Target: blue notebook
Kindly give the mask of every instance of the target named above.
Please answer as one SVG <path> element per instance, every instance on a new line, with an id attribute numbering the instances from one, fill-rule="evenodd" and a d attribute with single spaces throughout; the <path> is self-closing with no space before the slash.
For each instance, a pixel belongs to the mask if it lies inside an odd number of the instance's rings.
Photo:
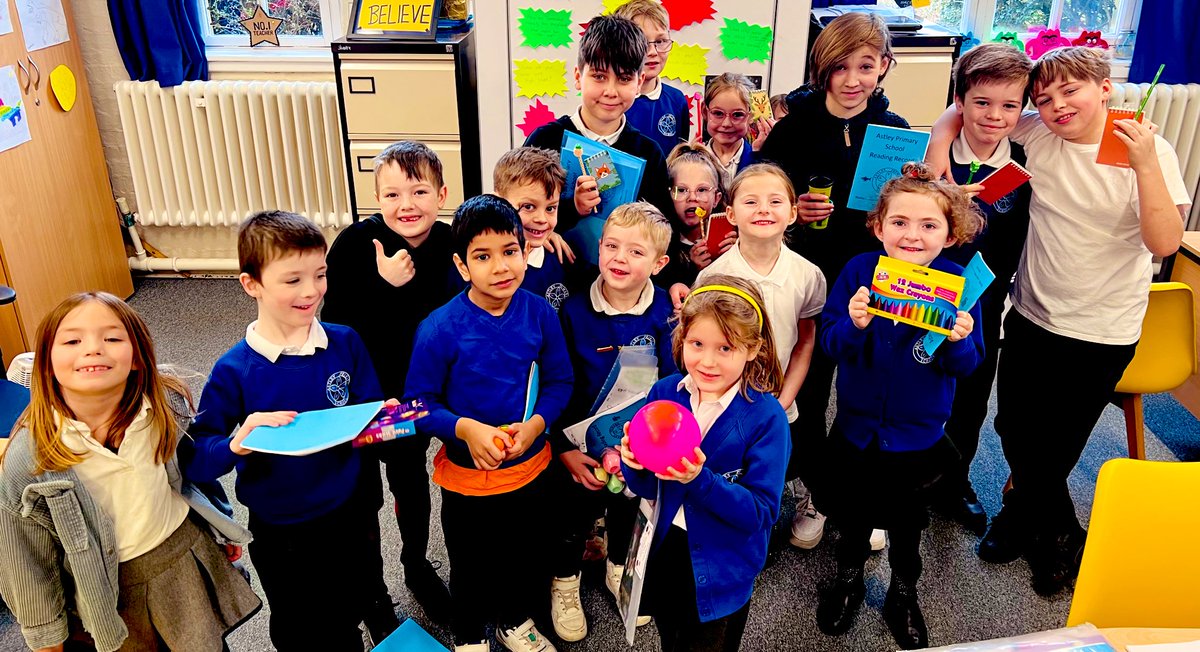
<path id="1" fill-rule="evenodd" d="M 242 447 L 259 452 L 298 456 L 307 455 L 351 441 L 374 419 L 384 405 L 383 400 L 370 403 L 299 413 L 290 424 L 278 427 L 261 426 L 252 431 L 242 442 Z"/>
<path id="2" fill-rule="evenodd" d="M 373 648 L 375 652 L 448 652 L 448 648 L 442 645 L 411 618 L 404 621 L 394 632 Z"/>
<path id="3" fill-rule="evenodd" d="M 995 279 L 995 275 L 986 264 L 981 254 L 976 252 L 965 268 L 963 274 L 965 281 L 958 309 L 968 311 L 978 302 L 984 292 Z M 943 342 L 947 339 L 946 335 L 930 331 L 923 337 L 923 346 L 927 354 L 932 355 Z M 980 328 L 981 324 L 976 324 L 974 328 Z"/>
<path id="4" fill-rule="evenodd" d="M 585 162 L 589 160 L 611 162 L 611 176 L 621 180 L 618 184 L 605 187 L 601 180 L 601 202 L 594 214 L 584 216 L 572 230 L 564 235 L 573 246 L 577 243 L 576 253 L 593 265 L 597 265 L 600 235 L 604 221 L 615 207 L 636 201 L 646 164 L 645 160 L 567 130 L 564 134 L 560 152 L 560 161 L 566 173 L 566 181 L 561 198 L 561 205 L 572 204 L 576 180 L 582 173 L 579 159 L 574 152 L 576 145 L 582 148 L 581 155 Z M 592 158 L 603 152 L 609 157 Z"/>
<path id="5" fill-rule="evenodd" d="M 847 203 L 848 208 L 864 211 L 871 211 L 876 205 L 884 183 L 893 178 L 900 176 L 903 163 L 923 161 L 930 137 L 929 133 L 878 125 L 868 125 Z"/>

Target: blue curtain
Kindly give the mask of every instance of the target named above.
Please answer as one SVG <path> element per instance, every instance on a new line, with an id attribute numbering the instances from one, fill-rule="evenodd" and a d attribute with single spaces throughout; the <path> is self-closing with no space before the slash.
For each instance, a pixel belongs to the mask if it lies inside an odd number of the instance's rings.
<path id="1" fill-rule="evenodd" d="M 1160 64 L 1166 65 L 1159 83 L 1200 83 L 1200 14 L 1195 7 L 1195 0 L 1145 0 L 1142 9 L 1129 77 L 1130 82 L 1151 82 Z"/>
<path id="2" fill-rule="evenodd" d="M 158 81 L 162 87 L 176 86 L 184 81 L 208 79 L 208 65 L 201 33 L 198 2 L 194 0 L 157 0 L 153 2 L 138 0 L 108 0 L 109 12 L 115 38 L 130 79 L 142 81 Z"/>

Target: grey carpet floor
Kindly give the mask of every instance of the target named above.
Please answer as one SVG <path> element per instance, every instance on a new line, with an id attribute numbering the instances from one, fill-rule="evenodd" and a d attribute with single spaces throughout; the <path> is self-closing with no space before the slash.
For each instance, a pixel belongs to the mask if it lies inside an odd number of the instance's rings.
<path id="1" fill-rule="evenodd" d="M 921 602 L 929 627 L 932 646 L 1061 627 L 1070 607 L 1070 592 L 1045 600 L 1029 589 L 1029 567 L 1022 561 L 1000 566 L 981 563 L 973 553 L 975 538 L 955 524 L 936 517 L 923 538 L 924 574 L 919 586 Z M 818 589 L 833 572 L 832 528 L 825 541 L 809 552 L 788 547 L 758 578 L 742 649 L 747 651 L 790 650 L 826 650 L 883 651 L 897 649 L 879 614 L 890 574 L 885 555 L 875 555 L 867 565 L 868 592 L 866 602 L 854 628 L 843 637 L 827 637 L 817 629 L 814 615 Z M 215 359 L 242 337 L 256 310 L 253 302 L 232 279 L 151 279 L 140 281 L 131 303 L 149 323 L 157 344 L 160 361 L 193 373 L 189 381 L 197 395 Z M 1098 470 L 1103 461 L 1126 454 L 1122 414 L 1111 405 L 1105 412 L 1069 482 L 1081 523 L 1087 523 Z M 578 643 L 558 645 L 561 650 L 611 651 L 625 648 L 621 626 L 598 565 L 585 571 L 583 598 L 590 628 L 589 637 Z M 450 632 L 431 623 L 404 588 L 399 536 L 391 518 L 391 497 L 381 512 L 386 578 L 401 618 L 411 616 L 447 646 Z M 1000 490 L 1008 471 L 989 419 L 972 470 L 972 480 L 990 514 L 999 510 Z M 234 652 L 272 650 L 268 635 L 268 607 L 230 636 L 229 645 Z M 434 505 L 430 558 L 443 562 L 442 579 L 448 578 L 448 564 L 438 518 L 440 498 L 431 488 Z M 0 650 L 24 650 L 18 626 L 8 611 L 0 608 Z M 640 630 L 634 650 L 659 650 L 659 644 L 652 624 Z M 1176 459 L 1149 430 L 1146 445 L 1149 459 Z M 337 545 L 331 541 L 329 563 L 336 563 Z M 539 624 L 543 632 L 553 632 L 544 618 Z M 239 504 L 237 516 L 245 523 L 246 511 Z M 1031 411 L 1051 409 L 1048 405 L 1030 405 Z M 504 599 L 504 587 L 497 587 L 496 599 Z M 232 478 L 225 479 L 232 495 Z"/>

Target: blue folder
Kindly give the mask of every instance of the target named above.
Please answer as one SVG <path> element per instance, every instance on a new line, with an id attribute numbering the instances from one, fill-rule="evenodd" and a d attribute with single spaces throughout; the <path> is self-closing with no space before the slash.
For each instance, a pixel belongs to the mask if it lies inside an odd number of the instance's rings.
<path id="1" fill-rule="evenodd" d="M 601 202 L 595 213 L 583 217 L 577 225 L 564 236 L 575 247 L 575 252 L 593 265 L 598 265 L 598 255 L 600 236 L 604 222 L 615 207 L 637 200 L 646 164 L 645 160 L 605 145 L 566 129 L 560 152 L 562 165 L 566 173 L 566 183 L 561 196 L 561 205 L 572 204 L 576 180 L 582 173 L 574 148 L 578 145 L 583 148 L 583 158 L 586 159 L 602 151 L 608 152 L 621 180 L 619 185 L 601 192 Z"/>
<path id="2" fill-rule="evenodd" d="M 299 413 L 292 422 L 284 426 L 274 427 L 261 426 L 252 431 L 242 442 L 243 447 L 259 452 L 298 456 L 308 455 L 353 440 L 382 409 L 384 401 L 378 401 L 364 404 Z"/>
<path id="3" fill-rule="evenodd" d="M 410 618 L 404 622 L 388 637 L 374 647 L 374 652 L 448 652 L 448 648 L 442 645 L 414 621 Z"/>

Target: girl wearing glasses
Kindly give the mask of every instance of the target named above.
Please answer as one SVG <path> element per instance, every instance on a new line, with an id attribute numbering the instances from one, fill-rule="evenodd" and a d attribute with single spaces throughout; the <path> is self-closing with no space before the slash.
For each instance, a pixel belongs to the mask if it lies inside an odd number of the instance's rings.
<path id="1" fill-rule="evenodd" d="M 769 120 L 760 120 L 755 126 L 758 132 L 757 138 L 747 147 L 748 135 L 750 127 L 750 93 L 755 90 L 751 81 L 744 75 L 736 73 L 724 73 L 707 84 L 704 100 L 707 132 L 710 138 L 705 144 L 716 156 L 731 178 L 742 168 L 754 163 L 755 153 L 764 143 L 774 123 Z"/>
<path id="2" fill-rule="evenodd" d="M 695 281 L 697 274 L 736 243 L 737 231 L 731 231 L 719 245 L 716 251 L 710 251 L 705 237 L 705 219 L 721 210 L 727 181 L 725 170 L 709 149 L 698 143 L 684 143 L 674 148 L 666 161 L 671 184 L 670 192 L 675 208 L 674 226 L 678 242 L 674 251 L 670 252 L 673 261 L 678 261 L 679 277 L 675 280 L 689 286 Z"/>

